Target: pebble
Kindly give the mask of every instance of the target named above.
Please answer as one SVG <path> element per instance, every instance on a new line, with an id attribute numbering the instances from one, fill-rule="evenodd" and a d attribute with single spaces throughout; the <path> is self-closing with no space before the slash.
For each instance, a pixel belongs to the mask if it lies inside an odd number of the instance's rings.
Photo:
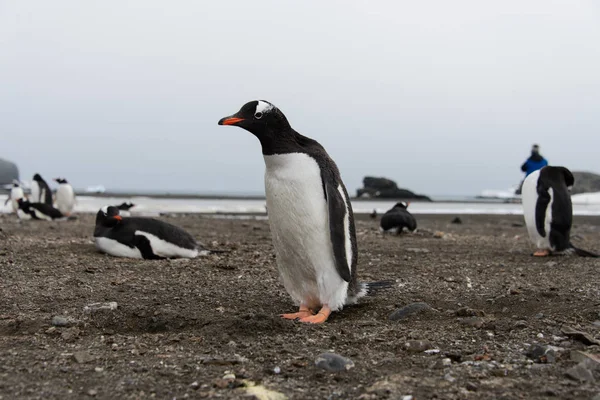
<path id="1" fill-rule="evenodd" d="M 430 251 L 429 249 L 425 248 L 406 248 L 405 250 L 406 252 L 417 253 L 429 253 Z"/>
<path id="2" fill-rule="evenodd" d="M 273 369 L 273 373 L 276 374 L 280 374 L 281 372 L 281 368 L 278 366 L 277 366 Z"/>
<path id="3" fill-rule="evenodd" d="M 235 374 L 231 373 L 227 373 L 229 374 L 225 374 L 222 379 L 226 381 L 228 381 L 235 380 L 236 378 Z"/>
<path id="4" fill-rule="evenodd" d="M 95 367 L 94 370 L 99 373 L 104 371 L 104 368 L 100 367 Z"/>
<path id="5" fill-rule="evenodd" d="M 520 320 L 515 322 L 514 327 L 517 328 L 521 329 L 526 328 L 528 327 L 527 322 L 523 320 Z"/>
<path id="6" fill-rule="evenodd" d="M 472 391 L 477 391 L 478 387 L 475 383 L 471 382 L 467 382 L 466 387 L 467 390 Z"/>
<path id="7" fill-rule="evenodd" d="M 65 327 L 70 325 L 70 321 L 65 317 L 61 316 L 54 316 L 51 322 L 53 326 L 60 327 Z"/>
<path id="8" fill-rule="evenodd" d="M 540 363 L 554 363 L 556 360 L 556 353 L 554 349 L 549 346 L 537 345 L 533 345 L 527 353 L 527 356 L 535 362 Z"/>
<path id="9" fill-rule="evenodd" d="M 405 342 L 404 347 L 407 351 L 412 352 L 418 353 L 419 352 L 423 352 L 426 350 L 431 349 L 434 347 L 432 343 L 430 341 L 426 340 L 410 340 Z"/>
<path id="10" fill-rule="evenodd" d="M 323 353 L 316 358 L 315 363 L 316 366 L 330 372 L 339 372 L 348 370 L 354 367 L 354 362 L 347 358 L 341 356 L 334 353 Z"/>
<path id="11" fill-rule="evenodd" d="M 482 328 L 484 324 L 484 320 L 482 318 L 478 317 L 471 317 L 467 318 L 460 319 L 460 323 L 464 325 L 473 327 L 478 329 Z"/>
<path id="12" fill-rule="evenodd" d="M 198 382 L 199 381 L 195 381 L 191 383 L 190 386 L 192 389 L 197 390 L 200 386 Z"/>
<path id="13" fill-rule="evenodd" d="M 113 301 L 113 302 L 94 303 L 84 306 L 83 311 L 87 313 L 90 313 L 100 311 L 105 311 L 105 310 L 109 311 L 116 310 L 118 307 L 118 303 Z"/>
<path id="14" fill-rule="evenodd" d="M 95 357 L 84 351 L 76 351 L 78 352 L 74 352 L 72 356 L 75 361 L 80 364 L 86 363 L 94 360 L 96 358 Z"/>
<path id="15" fill-rule="evenodd" d="M 89 389 L 87 393 L 88 395 L 93 397 L 97 395 L 98 393 L 99 392 L 95 389 Z"/>
<path id="16" fill-rule="evenodd" d="M 405 319 L 412 315 L 418 314 L 432 310 L 432 307 L 426 303 L 422 302 L 416 302 L 418 303 L 413 303 L 405 306 L 395 311 L 388 316 L 389 320 L 396 321 Z"/>
<path id="17" fill-rule="evenodd" d="M 434 238 L 442 239 L 445 238 L 445 233 L 441 231 L 436 231 L 433 235 Z"/>
<path id="18" fill-rule="evenodd" d="M 460 217 L 456 217 L 450 222 L 453 224 L 461 224 L 463 223 Z"/>
<path id="19" fill-rule="evenodd" d="M 472 309 L 468 307 L 464 307 L 460 308 L 455 312 L 456 316 L 461 317 L 484 317 L 486 313 L 482 310 L 478 310 Z"/>

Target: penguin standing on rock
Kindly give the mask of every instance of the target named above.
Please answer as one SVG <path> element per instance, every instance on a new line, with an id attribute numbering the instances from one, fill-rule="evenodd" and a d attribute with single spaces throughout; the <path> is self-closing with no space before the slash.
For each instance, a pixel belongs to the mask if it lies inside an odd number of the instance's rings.
<path id="1" fill-rule="evenodd" d="M 191 235 L 182 229 L 166 222 L 150 218 L 135 217 L 129 218 L 122 218 L 118 208 L 113 206 L 105 206 L 97 212 L 94 234 L 96 247 L 101 251 L 117 257 L 152 259 L 177 258 L 195 258 L 199 253 L 206 254 L 211 252 L 202 248 Z"/>
<path id="2" fill-rule="evenodd" d="M 46 220 L 48 221 L 64 219 L 67 218 L 59 210 L 50 205 L 43 203 L 32 203 L 23 198 L 18 200 L 19 207 L 22 213 L 19 212 L 18 214 L 21 219 L 25 219 Z"/>
<path id="3" fill-rule="evenodd" d="M 575 247 L 570 240 L 570 233 L 572 225 L 573 215 L 570 189 L 574 183 L 574 178 L 571 172 L 565 167 L 547 166 L 528 175 L 523 184 L 522 191 L 522 202 L 525 221 L 530 238 L 537 249 L 533 256 L 545 256 L 571 249 L 578 255 L 586 257 L 598 257 L 598 255 Z"/>
<path id="4" fill-rule="evenodd" d="M 382 217 L 380 223 L 380 230 L 385 233 L 401 234 L 405 228 L 406 229 L 411 232 L 415 231 L 417 227 L 417 223 L 414 217 L 407 209 L 410 203 L 400 202 L 395 204 L 393 208 L 387 211 Z"/>
<path id="5" fill-rule="evenodd" d="M 53 205 L 52 194 L 50 188 L 44 179 L 37 173 L 33 176 L 33 180 L 31 188 L 31 197 L 30 199 L 31 203 L 43 203 L 51 206 Z"/>
<path id="6" fill-rule="evenodd" d="M 265 184 L 269 221 L 279 272 L 286 290 L 299 307 L 298 313 L 282 314 L 283 318 L 309 323 L 324 323 L 332 312 L 340 310 L 344 305 L 354 303 L 361 297 L 382 288 L 391 286 L 391 282 L 360 283 L 357 279 L 357 246 L 353 214 L 348 194 L 336 165 L 321 145 L 316 141 L 300 134 L 293 129 L 282 112 L 271 103 L 261 100 L 248 102 L 234 115 L 221 119 L 217 124 L 238 126 L 255 135 L 260 142 L 266 166 Z"/>
<path id="7" fill-rule="evenodd" d="M 56 192 L 56 206 L 64 215 L 69 216 L 72 212 L 74 208 L 75 204 L 75 195 L 72 186 L 68 183 L 66 179 L 62 178 L 56 178 L 54 179 L 59 185 L 59 186 Z"/>

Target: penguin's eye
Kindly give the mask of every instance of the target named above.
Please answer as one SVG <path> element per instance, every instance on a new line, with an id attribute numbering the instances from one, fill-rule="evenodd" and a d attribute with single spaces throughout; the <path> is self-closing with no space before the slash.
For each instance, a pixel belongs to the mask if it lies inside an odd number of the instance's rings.
<path id="1" fill-rule="evenodd" d="M 261 119 L 263 115 L 263 113 L 261 112 L 256 112 L 254 115 L 255 118 L 257 119 Z"/>

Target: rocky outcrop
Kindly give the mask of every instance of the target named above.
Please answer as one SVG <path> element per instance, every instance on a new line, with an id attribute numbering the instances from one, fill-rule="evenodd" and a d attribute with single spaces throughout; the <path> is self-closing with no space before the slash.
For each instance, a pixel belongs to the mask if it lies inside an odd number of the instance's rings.
<path id="1" fill-rule="evenodd" d="M 19 179 L 19 174 L 18 167 L 13 163 L 7 160 L 0 158 L 0 186 L 1 186 L 13 183 L 13 179 Z"/>
<path id="2" fill-rule="evenodd" d="M 416 194 L 410 190 L 399 188 L 395 182 L 389 179 L 381 177 L 365 177 L 363 180 L 363 188 L 357 189 L 357 198 L 379 198 L 403 200 L 411 200 L 432 201 L 428 196 Z"/>
<path id="3" fill-rule="evenodd" d="M 593 192 L 600 192 L 600 175 L 594 173 L 578 171 L 572 171 L 573 175 L 575 179 L 575 183 L 572 190 L 572 194 L 588 193 Z"/>

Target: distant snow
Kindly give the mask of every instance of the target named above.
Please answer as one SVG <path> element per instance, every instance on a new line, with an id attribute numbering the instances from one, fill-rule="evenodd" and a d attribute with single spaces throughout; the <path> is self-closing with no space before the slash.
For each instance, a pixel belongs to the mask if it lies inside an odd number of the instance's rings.
<path id="1" fill-rule="evenodd" d="M 572 200 L 573 204 L 578 205 L 600 205 L 600 192 L 595 192 L 591 193 L 585 193 L 572 195 Z"/>

